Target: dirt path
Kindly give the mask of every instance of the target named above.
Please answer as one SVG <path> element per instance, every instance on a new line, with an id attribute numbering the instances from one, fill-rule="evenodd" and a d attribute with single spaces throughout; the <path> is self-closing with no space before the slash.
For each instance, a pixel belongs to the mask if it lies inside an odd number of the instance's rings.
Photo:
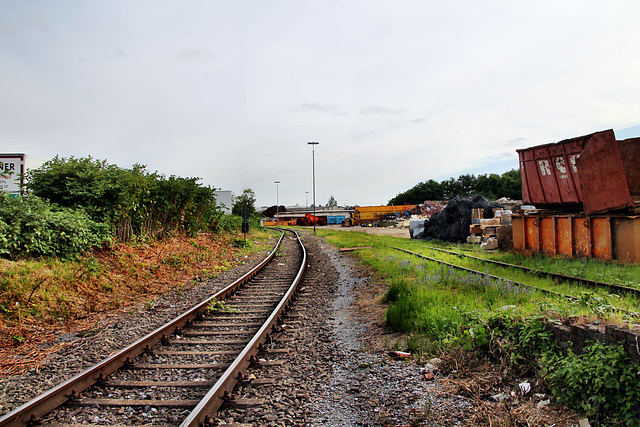
<path id="1" fill-rule="evenodd" d="M 328 225 L 326 226 L 322 226 L 322 228 L 335 229 L 335 230 L 357 232 L 362 232 L 373 235 L 386 236 L 405 238 L 410 238 L 409 228 L 382 227 L 343 227 L 339 225 Z"/>

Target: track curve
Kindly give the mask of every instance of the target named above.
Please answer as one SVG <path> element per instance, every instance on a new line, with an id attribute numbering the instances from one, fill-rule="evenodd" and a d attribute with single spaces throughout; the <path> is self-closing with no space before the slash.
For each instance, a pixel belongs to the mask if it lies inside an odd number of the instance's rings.
<path id="1" fill-rule="evenodd" d="M 74 420 L 68 415 L 79 408 L 94 405 L 111 408 L 147 407 L 155 405 L 169 415 L 159 423 L 170 425 L 197 426 L 207 422 L 229 394 L 242 374 L 255 356 L 284 311 L 292 304 L 295 292 L 302 278 L 307 262 L 307 252 L 296 232 L 280 230 L 282 234 L 274 248 L 262 262 L 239 279 L 186 312 L 99 363 L 10 412 L 0 419 L 0 426 L 25 426 L 45 422 L 63 424 Z M 133 389 L 154 390 L 142 394 L 145 398 L 135 399 L 120 390 Z M 174 394 L 178 398 L 169 398 L 157 392 L 158 388 Z M 141 424 L 148 424 L 151 420 L 138 417 Z M 130 417 L 125 417 L 128 425 L 135 425 Z M 141 372 L 153 374 L 145 377 Z M 203 374 L 207 381 L 201 381 Z"/>

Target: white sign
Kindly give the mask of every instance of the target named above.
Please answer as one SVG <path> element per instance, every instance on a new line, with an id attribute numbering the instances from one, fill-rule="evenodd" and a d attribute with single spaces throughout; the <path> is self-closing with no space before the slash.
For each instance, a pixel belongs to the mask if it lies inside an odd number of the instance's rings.
<path id="1" fill-rule="evenodd" d="M 19 194 L 20 190 L 21 157 L 0 157 L 0 191 L 2 191 L 14 194 Z"/>

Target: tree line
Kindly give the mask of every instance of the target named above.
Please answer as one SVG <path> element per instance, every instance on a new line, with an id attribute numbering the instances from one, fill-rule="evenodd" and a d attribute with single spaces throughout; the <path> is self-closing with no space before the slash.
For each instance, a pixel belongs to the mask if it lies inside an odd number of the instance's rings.
<path id="1" fill-rule="evenodd" d="M 449 200 L 457 196 L 464 197 L 476 195 L 483 195 L 492 201 L 504 197 L 516 200 L 522 200 L 520 171 L 514 169 L 501 174 L 484 174 L 476 176 L 472 174 L 460 175 L 457 179 L 451 178 L 438 182 L 432 179 L 417 184 L 412 188 L 397 195 L 389 201 L 388 205 L 413 204 L 420 204 L 427 200 Z"/>

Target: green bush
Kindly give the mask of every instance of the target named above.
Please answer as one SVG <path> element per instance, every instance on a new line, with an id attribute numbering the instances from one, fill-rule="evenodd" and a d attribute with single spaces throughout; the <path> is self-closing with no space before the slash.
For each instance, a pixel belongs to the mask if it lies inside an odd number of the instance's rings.
<path id="1" fill-rule="evenodd" d="M 597 342 L 590 343 L 582 354 L 576 354 L 570 348 L 566 353 L 561 350 L 553 334 L 540 317 L 516 319 L 507 315 L 495 315 L 485 323 L 487 329 L 486 336 L 492 336 L 489 347 L 494 354 L 505 358 L 521 371 L 535 371 L 540 373 L 547 388 L 560 402 L 582 412 L 598 425 L 621 425 L 634 426 L 639 425 L 640 413 L 640 366 L 632 361 L 626 350 L 621 345 L 607 345 Z M 468 336 L 464 336 L 457 340 L 462 344 L 479 348 L 483 346 L 470 340 Z"/>
<path id="2" fill-rule="evenodd" d="M 93 221 L 109 224 L 111 232 L 124 242 L 134 237 L 161 237 L 178 231 L 193 235 L 200 231 L 214 231 L 222 214 L 215 200 L 214 188 L 201 186 L 196 178 L 166 177 L 157 173 L 149 173 L 143 165 L 135 165 L 130 169 L 123 169 L 92 158 L 66 158 L 55 157 L 40 168 L 29 172 L 27 189 L 33 194 L 61 206 L 77 209 L 83 209 Z"/>
<path id="3" fill-rule="evenodd" d="M 4 194 L 0 194 L 0 255 L 7 257 L 16 258 L 24 257 L 55 256 L 66 258 L 72 258 L 102 244 L 108 239 L 108 226 L 90 220 L 84 212 L 66 208 L 56 207 L 36 196 L 26 196 L 18 198 L 12 198 Z"/>
<path id="4" fill-rule="evenodd" d="M 585 352 L 579 355 L 570 350 L 566 356 L 560 353 L 547 353 L 542 362 L 543 374 L 548 386 L 559 401 L 584 412 L 589 418 L 603 425 L 620 425 L 635 426 L 640 425 L 640 370 L 637 364 L 632 362 L 626 350 L 621 346 L 612 346 L 594 342 L 585 348 Z"/>

